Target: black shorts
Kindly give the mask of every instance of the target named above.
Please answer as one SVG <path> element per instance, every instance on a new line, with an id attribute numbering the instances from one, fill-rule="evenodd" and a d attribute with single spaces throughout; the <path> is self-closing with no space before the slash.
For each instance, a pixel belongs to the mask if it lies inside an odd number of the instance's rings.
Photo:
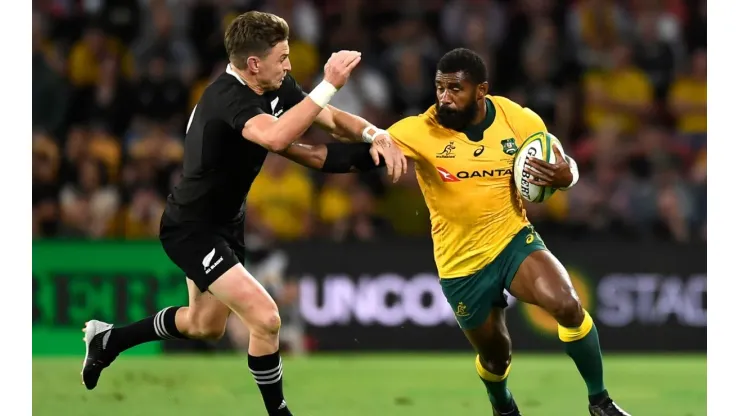
<path id="1" fill-rule="evenodd" d="M 246 251 L 244 237 L 244 220 L 225 225 L 216 225 L 204 223 L 184 223 L 176 222 L 169 217 L 165 211 L 162 217 L 160 225 L 160 240 L 165 252 L 172 261 L 194 282 L 201 292 L 207 291 L 210 285 L 229 269 L 237 264 L 244 264 Z"/>

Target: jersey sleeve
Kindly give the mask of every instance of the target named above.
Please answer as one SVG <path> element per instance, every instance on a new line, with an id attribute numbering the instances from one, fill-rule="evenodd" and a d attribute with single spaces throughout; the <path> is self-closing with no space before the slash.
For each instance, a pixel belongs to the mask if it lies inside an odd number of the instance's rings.
<path id="1" fill-rule="evenodd" d="M 418 116 L 412 116 L 403 119 L 390 126 L 387 130 L 396 144 L 402 151 L 405 156 L 414 159 L 418 158 L 417 154 L 412 144 L 414 139 L 422 128 L 421 124 L 422 122 Z"/>
<path id="2" fill-rule="evenodd" d="M 295 79 L 289 74 L 284 78 L 279 94 L 284 101 L 284 109 L 286 111 L 301 102 L 307 95 L 302 89 Z"/>
<path id="3" fill-rule="evenodd" d="M 241 97 L 237 94 L 233 92 L 220 99 L 217 106 L 220 110 L 218 115 L 235 130 L 241 131 L 247 121 L 259 114 L 267 114 L 261 109 L 259 101 L 246 97 Z"/>
<path id="4" fill-rule="evenodd" d="M 548 130 L 544 122 L 539 115 L 532 110 L 528 108 L 522 108 L 521 120 L 519 129 L 521 130 L 520 135 L 522 141 L 533 134 L 540 132 L 547 132 Z"/>
<path id="5" fill-rule="evenodd" d="M 538 132 L 548 132 L 547 127 L 541 117 L 535 112 L 529 108 L 523 107 L 516 103 L 503 97 L 499 97 L 499 102 L 504 110 L 506 116 L 512 129 L 516 135 L 516 143 L 519 145 L 530 136 Z"/>

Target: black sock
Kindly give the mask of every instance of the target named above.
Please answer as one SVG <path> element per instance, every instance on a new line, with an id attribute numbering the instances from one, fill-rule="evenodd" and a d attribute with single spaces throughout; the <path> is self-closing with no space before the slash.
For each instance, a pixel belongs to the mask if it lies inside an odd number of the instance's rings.
<path id="1" fill-rule="evenodd" d="M 602 392 L 594 395 L 589 395 L 589 401 L 590 405 L 597 405 L 602 404 L 605 400 L 609 399 L 609 395 L 607 389 Z"/>
<path id="2" fill-rule="evenodd" d="M 291 416 L 292 414 L 288 409 L 283 395 L 282 382 L 282 361 L 280 357 L 279 351 L 272 354 L 264 356 L 256 356 L 248 355 L 248 365 L 253 376 L 260 390 L 267 411 L 269 416 Z"/>
<path id="3" fill-rule="evenodd" d="M 131 324 L 120 327 L 113 327 L 105 349 L 116 355 L 139 344 L 166 339 L 187 338 L 178 331 L 175 322 L 175 317 L 177 310 L 181 307 L 168 307 L 153 315 Z"/>

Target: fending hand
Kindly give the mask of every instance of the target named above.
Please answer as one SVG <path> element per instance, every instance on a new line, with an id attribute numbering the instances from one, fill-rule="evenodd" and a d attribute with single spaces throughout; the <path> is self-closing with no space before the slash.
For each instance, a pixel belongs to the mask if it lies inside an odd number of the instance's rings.
<path id="1" fill-rule="evenodd" d="M 401 175 L 407 173 L 407 161 L 401 150 L 392 140 L 388 134 L 379 134 L 373 141 L 370 151 L 373 160 L 376 166 L 380 164 L 380 157 L 382 156 L 386 164 L 388 175 L 392 177 L 392 182 L 395 183 L 400 179 Z"/>

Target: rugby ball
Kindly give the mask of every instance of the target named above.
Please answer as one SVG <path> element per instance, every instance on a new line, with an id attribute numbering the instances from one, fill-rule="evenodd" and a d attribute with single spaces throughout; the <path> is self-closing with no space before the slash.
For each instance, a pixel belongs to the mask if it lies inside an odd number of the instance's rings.
<path id="1" fill-rule="evenodd" d="M 515 155 L 513 173 L 515 183 L 518 192 L 524 200 L 535 203 L 542 203 L 552 196 L 557 190 L 556 188 L 540 186 L 529 183 L 530 174 L 524 171 L 527 156 L 547 161 L 550 163 L 555 163 L 556 157 L 553 151 L 553 146 L 558 146 L 558 150 L 563 154 L 563 149 L 561 144 L 555 136 L 549 133 L 543 132 L 537 132 L 526 139 L 519 148 Z"/>

